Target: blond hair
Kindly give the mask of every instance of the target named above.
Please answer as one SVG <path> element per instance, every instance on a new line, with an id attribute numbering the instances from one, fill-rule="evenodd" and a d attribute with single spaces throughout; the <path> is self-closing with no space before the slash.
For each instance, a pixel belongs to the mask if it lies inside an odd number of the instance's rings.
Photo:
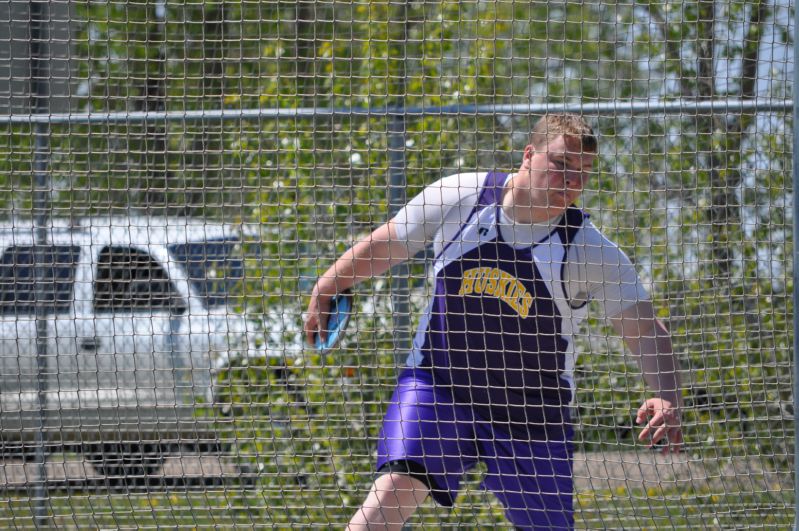
<path id="1" fill-rule="evenodd" d="M 560 114 L 548 114 L 543 116 L 538 120 L 533 128 L 530 140 L 530 144 L 536 149 L 543 147 L 562 135 L 573 136 L 580 139 L 583 152 L 598 153 L 598 142 L 593 130 L 583 117 L 579 115 L 566 113 Z"/>

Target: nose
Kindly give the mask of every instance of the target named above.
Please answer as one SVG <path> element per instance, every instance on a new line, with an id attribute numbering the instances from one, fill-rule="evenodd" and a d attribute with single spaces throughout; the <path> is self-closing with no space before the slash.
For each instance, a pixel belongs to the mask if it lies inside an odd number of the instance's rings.
<path id="1" fill-rule="evenodd" d="M 565 170 L 565 183 L 568 188 L 581 189 L 583 185 L 584 181 L 584 175 L 582 171 L 576 170 Z"/>

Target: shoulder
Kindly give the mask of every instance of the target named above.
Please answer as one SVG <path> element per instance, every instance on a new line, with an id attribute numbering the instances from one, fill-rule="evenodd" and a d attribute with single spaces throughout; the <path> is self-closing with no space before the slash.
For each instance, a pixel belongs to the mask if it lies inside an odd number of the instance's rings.
<path id="1" fill-rule="evenodd" d="M 575 234 L 573 243 L 581 245 L 597 245 L 604 242 L 615 246 L 594 224 L 587 215 L 586 215 L 581 229 Z"/>
<path id="2" fill-rule="evenodd" d="M 628 262 L 629 260 L 624 252 L 619 246 L 600 231 L 589 219 L 585 219 L 583 226 L 574 236 L 572 243 L 572 247 L 575 252 L 571 258 L 587 264 L 599 266 L 618 266 Z"/>
<path id="3" fill-rule="evenodd" d="M 608 316 L 616 315 L 625 308 L 638 301 L 647 299 L 648 295 L 632 262 L 622 249 L 607 237 L 587 219 L 582 229 L 576 234 L 569 251 L 567 275 L 571 283 L 571 293 L 587 293 L 588 297 L 602 302 L 604 314 Z"/>
<path id="4" fill-rule="evenodd" d="M 471 172 L 454 174 L 444 177 L 426 186 L 415 200 L 420 206 L 431 207 L 439 207 L 448 210 L 458 206 L 470 207 L 476 204 L 486 173 L 482 172 Z"/>
<path id="5" fill-rule="evenodd" d="M 437 188 L 444 193 L 448 193 L 456 191 L 460 197 L 466 197 L 478 194 L 485 180 L 487 174 L 484 172 L 470 172 L 468 173 L 458 173 L 447 176 L 432 184 L 427 188 Z"/>

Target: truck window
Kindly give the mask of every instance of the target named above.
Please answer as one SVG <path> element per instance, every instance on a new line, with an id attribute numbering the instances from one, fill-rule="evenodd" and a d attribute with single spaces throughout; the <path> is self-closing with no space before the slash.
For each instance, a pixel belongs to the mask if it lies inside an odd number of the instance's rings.
<path id="1" fill-rule="evenodd" d="M 99 256 L 94 287 L 94 306 L 96 311 L 127 312 L 147 310 L 168 310 L 174 313 L 184 313 L 186 307 L 163 267 L 146 252 L 134 248 L 119 246 L 109 246 L 102 249 Z"/>
<path id="2" fill-rule="evenodd" d="M 233 239 L 221 239 L 170 245 L 168 248 L 172 258 L 186 270 L 190 283 L 208 307 L 230 305 L 230 298 L 241 290 L 241 283 L 244 277 L 244 265 L 241 246 L 243 242 Z"/>
<path id="3" fill-rule="evenodd" d="M 72 302 L 75 272 L 80 253 L 79 246 L 63 245 L 50 245 L 41 247 L 29 245 L 7 247 L 0 259 L 0 314 L 34 314 L 37 304 L 37 257 L 39 264 L 42 283 L 39 304 L 46 313 L 65 313 L 69 311 Z"/>

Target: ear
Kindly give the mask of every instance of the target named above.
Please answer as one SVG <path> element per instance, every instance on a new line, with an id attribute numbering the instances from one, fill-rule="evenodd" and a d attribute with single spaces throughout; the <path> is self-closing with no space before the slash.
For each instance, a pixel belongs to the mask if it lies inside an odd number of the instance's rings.
<path id="1" fill-rule="evenodd" d="M 524 151 L 524 155 L 523 160 L 531 159 L 533 155 L 534 155 L 536 151 L 533 145 L 529 144 L 525 147 Z"/>

